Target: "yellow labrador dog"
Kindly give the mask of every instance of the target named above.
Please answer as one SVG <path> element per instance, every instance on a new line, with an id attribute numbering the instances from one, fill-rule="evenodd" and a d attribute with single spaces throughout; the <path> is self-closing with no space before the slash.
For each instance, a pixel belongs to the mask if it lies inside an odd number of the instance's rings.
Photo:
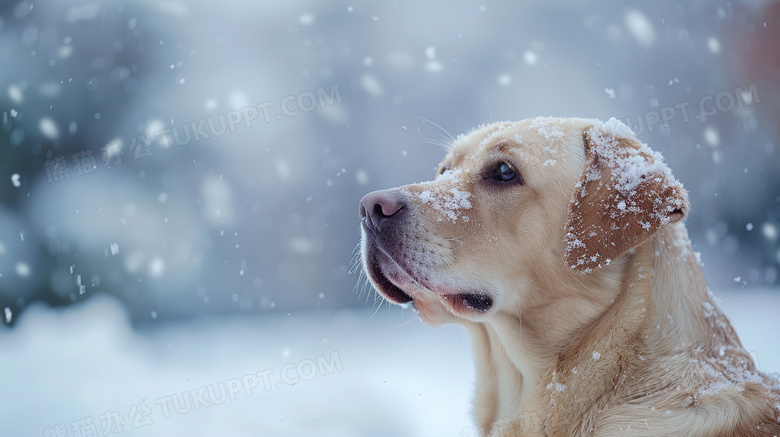
<path id="1" fill-rule="evenodd" d="M 427 324 L 460 323 L 470 332 L 476 361 L 475 428 L 470 435 L 579 436 L 780 436 L 780 383 L 757 369 L 707 285 L 682 222 L 690 209 L 686 191 L 663 162 L 662 157 L 637 140 L 628 128 L 616 120 L 538 118 L 486 125 L 454 141 L 434 180 L 368 194 L 360 202 L 362 264 L 373 286 L 392 304 L 412 303 Z"/>

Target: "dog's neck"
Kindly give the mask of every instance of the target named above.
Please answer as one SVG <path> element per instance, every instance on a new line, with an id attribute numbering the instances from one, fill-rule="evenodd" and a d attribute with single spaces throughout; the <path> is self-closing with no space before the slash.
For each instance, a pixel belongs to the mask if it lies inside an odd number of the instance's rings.
<path id="1" fill-rule="evenodd" d="M 645 359 L 679 353 L 681 349 L 694 348 L 707 343 L 708 323 L 701 308 L 711 297 L 683 224 L 665 226 L 638 247 L 609 265 L 588 274 L 573 272 L 553 272 L 551 277 L 534 279 L 532 286 L 540 287 L 532 295 L 554 297 L 548 302 L 528 302 L 522 311 L 499 313 L 490 322 L 467 325 L 473 340 L 477 374 L 474 412 L 479 426 L 487 433 L 499 424 L 514 421 L 524 435 L 532 435 L 544 423 L 546 429 L 579 418 L 604 396 L 607 387 L 612 387 L 619 381 L 601 381 L 597 379 L 624 374 L 626 369 L 644 365 Z M 577 322 L 564 324 L 575 328 L 570 332 L 558 331 L 555 320 L 564 317 Z M 588 282 L 586 289 L 599 290 L 600 295 L 582 297 L 573 287 L 584 288 L 583 281 Z M 561 314 L 560 308 L 577 308 L 577 313 Z M 580 394 L 575 401 L 567 398 L 566 391 Z M 581 399 L 583 392 L 589 399 Z"/>

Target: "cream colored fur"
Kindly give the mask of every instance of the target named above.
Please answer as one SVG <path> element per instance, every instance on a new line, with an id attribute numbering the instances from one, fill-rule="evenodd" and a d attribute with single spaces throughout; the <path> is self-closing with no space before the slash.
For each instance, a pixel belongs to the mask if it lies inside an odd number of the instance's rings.
<path id="1" fill-rule="evenodd" d="M 662 164 L 619 123 L 579 119 L 537 119 L 489 125 L 458 138 L 439 167 L 446 175 L 430 182 L 405 186 L 390 193 L 406 200 L 406 214 L 391 236 L 363 231 L 363 258 L 371 259 L 372 239 L 380 240 L 393 265 L 378 265 L 390 280 L 413 299 L 422 319 L 432 325 L 460 323 L 472 337 L 477 375 L 474 402 L 475 435 L 514 436 L 780 436 L 780 383 L 757 370 L 706 284 L 681 218 L 688 213 L 687 194 L 669 173 L 655 172 L 627 196 L 644 202 L 628 220 L 615 213 L 612 200 L 619 197 L 610 184 L 607 163 L 593 152 L 593 128 L 622 152 L 638 153 L 648 164 Z M 492 165 L 509 161 L 525 183 L 505 186 L 488 181 Z M 578 227 L 590 219 L 602 235 L 593 234 L 574 257 L 567 248 Z M 474 291 L 491 297 L 493 304 L 484 312 L 456 302 L 459 293 Z M 580 222 L 571 218 L 573 209 L 589 206 Z M 606 210 L 617 223 L 602 224 L 598 219 Z M 600 244 L 608 245 L 616 255 L 608 260 Z M 646 204 L 659 210 L 649 218 Z M 602 170 L 589 173 L 589 166 L 600 166 Z M 384 289 L 369 275 L 381 294 Z"/>

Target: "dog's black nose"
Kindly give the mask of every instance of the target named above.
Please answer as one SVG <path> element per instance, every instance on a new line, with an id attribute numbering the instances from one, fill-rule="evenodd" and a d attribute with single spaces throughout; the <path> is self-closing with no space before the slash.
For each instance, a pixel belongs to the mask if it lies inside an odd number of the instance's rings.
<path id="1" fill-rule="evenodd" d="M 402 193 L 395 190 L 383 190 L 381 191 L 375 191 L 368 194 L 363 197 L 360 202 L 359 215 L 366 225 L 372 228 L 376 228 L 384 220 L 397 215 L 406 205 L 406 200 Z"/>

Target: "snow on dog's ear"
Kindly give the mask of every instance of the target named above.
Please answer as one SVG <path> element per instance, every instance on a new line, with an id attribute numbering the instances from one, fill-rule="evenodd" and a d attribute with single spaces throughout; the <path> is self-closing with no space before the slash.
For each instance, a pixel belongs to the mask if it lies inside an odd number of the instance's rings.
<path id="1" fill-rule="evenodd" d="M 593 126 L 585 129 L 582 136 L 586 154 L 584 170 L 572 196 L 569 206 L 569 216 L 565 229 L 564 261 L 578 271 L 589 272 L 593 269 L 607 264 L 624 252 L 639 245 L 661 227 L 680 220 L 687 215 L 689 208 L 687 192 L 663 162 L 662 156 L 637 140 L 629 128 L 619 121 L 613 118 L 606 122 L 594 121 Z"/>

